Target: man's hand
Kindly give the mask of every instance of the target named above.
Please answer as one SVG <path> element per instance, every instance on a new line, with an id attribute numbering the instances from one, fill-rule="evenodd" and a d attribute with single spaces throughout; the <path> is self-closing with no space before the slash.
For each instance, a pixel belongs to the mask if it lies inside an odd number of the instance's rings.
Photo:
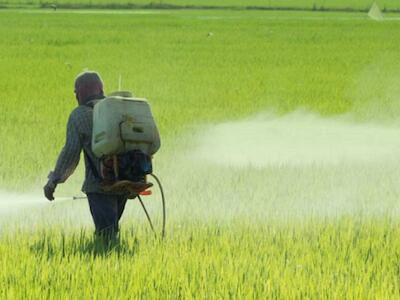
<path id="1" fill-rule="evenodd" d="M 52 181 L 50 179 L 44 187 L 44 194 L 46 198 L 50 201 L 52 201 L 54 200 L 54 196 L 53 195 L 57 185 Z"/>

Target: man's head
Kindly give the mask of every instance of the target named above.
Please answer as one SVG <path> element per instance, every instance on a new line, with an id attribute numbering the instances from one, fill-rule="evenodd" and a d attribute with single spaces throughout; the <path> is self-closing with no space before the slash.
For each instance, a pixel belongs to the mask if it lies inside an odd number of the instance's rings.
<path id="1" fill-rule="evenodd" d="M 103 84 L 102 80 L 100 76 L 97 72 L 91 71 L 85 71 L 77 76 L 75 83 L 75 89 L 74 91 L 79 104 L 84 104 L 93 97 L 99 96 L 103 96 L 104 92 L 103 91 Z"/>

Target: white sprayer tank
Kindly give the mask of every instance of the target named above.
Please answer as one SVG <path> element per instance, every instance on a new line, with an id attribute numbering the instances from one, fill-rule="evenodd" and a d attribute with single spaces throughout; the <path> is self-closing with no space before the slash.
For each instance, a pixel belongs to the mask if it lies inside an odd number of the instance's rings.
<path id="1" fill-rule="evenodd" d="M 93 118 L 92 152 L 99 158 L 104 156 L 120 154 L 133 150 L 140 150 L 149 155 L 153 155 L 160 147 L 160 142 L 159 133 L 153 117 L 148 103 L 145 99 L 135 98 L 128 92 L 116 92 L 101 100 L 94 106 Z"/>

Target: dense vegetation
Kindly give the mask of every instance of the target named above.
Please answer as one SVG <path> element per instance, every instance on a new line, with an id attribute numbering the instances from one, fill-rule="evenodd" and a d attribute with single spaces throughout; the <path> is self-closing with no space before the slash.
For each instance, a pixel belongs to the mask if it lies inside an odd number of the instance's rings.
<path id="1" fill-rule="evenodd" d="M 136 6 L 161 7 L 168 5 L 186 7 L 184 6 L 201 7 L 257 7 L 272 8 L 328 10 L 332 9 L 353 10 L 365 10 L 369 9 L 374 1 L 370 0 L 282 0 L 160 0 L 156 1 L 148 0 L 97 0 L 95 1 L 89 0 L 6 0 L 1 0 L 0 5 L 26 5 L 44 7 L 51 7 L 51 5 L 56 5 L 59 7 L 83 8 L 81 7 L 116 8 L 131 8 Z M 375 1 L 382 9 L 395 10 L 400 9 L 400 5 L 397 0 L 377 0 Z"/>
<path id="2" fill-rule="evenodd" d="M 33 181 L 40 174 L 45 174 L 52 165 L 64 140 L 65 123 L 69 112 L 76 104 L 73 93 L 74 76 L 85 68 L 96 69 L 102 74 L 108 92 L 118 88 L 118 76 L 122 75 L 122 88 L 133 90 L 136 95 L 146 97 L 152 102 L 163 137 L 171 137 L 181 133 L 188 125 L 232 119 L 249 115 L 261 110 L 272 110 L 283 113 L 302 108 L 326 115 L 339 114 L 354 110 L 361 119 L 379 116 L 389 117 L 399 112 L 396 98 L 399 58 L 398 40 L 400 24 L 396 22 L 375 23 L 359 14 L 333 14 L 253 12 L 166 12 L 161 13 L 139 14 L 79 14 L 69 13 L 51 14 L 2 12 L 0 20 L 0 60 L 2 68 L 0 91 L 3 100 L 0 131 L 1 143 L 0 179 L 5 185 L 17 187 Z M 376 97 L 380 97 L 379 105 L 373 106 Z M 19 160 L 14 160 L 15 153 L 19 154 Z M 26 173 L 20 177 L 21 169 Z"/>
<path id="3" fill-rule="evenodd" d="M 271 298 L 279 299 L 298 298 L 329 299 L 333 298 L 382 299 L 396 298 L 400 297 L 398 284 L 399 272 L 399 229 L 398 224 L 375 222 L 363 223 L 343 219 L 338 225 L 323 223 L 311 223 L 298 226 L 269 224 L 254 226 L 241 226 L 234 229 L 210 223 L 207 227 L 189 226 L 162 244 L 142 235 L 132 240 L 133 232 L 127 233 L 119 249 L 105 254 L 99 254 L 88 237 L 79 233 L 64 236 L 60 227 L 32 236 L 24 234 L 3 238 L 0 247 L 2 271 L 0 275 L 0 296 L 5 299 L 47 298 L 68 299 L 75 298 L 106 299 L 130 299 L 134 298 L 151 299 L 205 299 L 246 298 L 250 299 Z"/>

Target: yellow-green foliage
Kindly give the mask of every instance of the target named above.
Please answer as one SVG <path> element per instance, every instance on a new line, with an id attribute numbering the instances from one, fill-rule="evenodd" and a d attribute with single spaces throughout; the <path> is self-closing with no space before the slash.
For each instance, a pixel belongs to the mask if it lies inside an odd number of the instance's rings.
<path id="1" fill-rule="evenodd" d="M 159 1 L 143 0 L 97 0 L 95 1 L 89 0 L 18 0 L 2 0 L 0 4 L 6 5 L 8 4 L 17 5 L 48 6 L 52 4 L 57 4 L 58 6 L 73 7 L 79 8 L 80 7 L 128 7 L 134 5 L 146 5 L 150 4 L 157 5 L 169 4 L 181 6 L 205 6 L 209 7 L 222 6 L 233 6 L 237 7 L 258 6 L 272 8 L 292 8 L 315 9 L 347 9 L 366 10 L 371 7 L 374 1 L 368 0 L 163 0 Z M 398 10 L 400 6 L 397 0 L 376 0 L 375 2 L 382 8 Z"/>
<path id="2" fill-rule="evenodd" d="M 232 223 L 228 227 L 212 223 L 204 226 L 194 224 L 181 228 L 173 228 L 175 233 L 162 243 L 153 239 L 148 233 L 124 232 L 122 245 L 112 251 L 104 251 L 84 232 L 66 235 L 60 226 L 30 235 L 21 232 L 0 238 L 0 259 L 2 270 L 0 274 L 0 297 L 4 299 L 50 298 L 65 299 L 216 299 L 237 298 L 258 299 L 264 298 L 283 299 L 306 298 L 321 299 L 344 298 L 371 299 L 394 299 L 400 297 L 398 284 L 399 234 L 399 224 L 374 220 L 365 222 L 344 218 L 334 224 L 325 222 L 308 222 L 302 225 L 275 224 L 251 225 Z"/>

